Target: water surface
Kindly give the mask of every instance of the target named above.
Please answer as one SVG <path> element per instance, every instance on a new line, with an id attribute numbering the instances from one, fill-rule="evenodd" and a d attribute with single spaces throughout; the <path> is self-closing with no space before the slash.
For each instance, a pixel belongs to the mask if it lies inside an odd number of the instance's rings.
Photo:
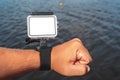
<path id="1" fill-rule="evenodd" d="M 93 57 L 93 61 L 90 65 L 92 69 L 91 68 L 91 72 L 86 75 L 82 77 L 65 77 L 58 74 L 53 71 L 39 72 L 33 72 L 22 75 L 14 79 L 15 80 L 49 80 L 47 79 L 56 80 L 87 80 L 120 80 L 120 28 L 120 0 L 60 0 L 10 0 L 0 0 L 0 47 L 19 48 L 24 49 L 35 48 L 38 43 L 26 44 L 25 39 L 27 37 L 26 18 L 32 12 L 44 12 L 53 11 L 55 15 L 57 15 L 58 20 L 59 24 L 59 32 L 57 38 L 48 42 L 48 45 L 53 46 L 62 43 L 75 37 L 77 37 L 81 39 L 90 52 L 91 56 Z M 63 6 L 62 8 L 58 7 L 60 2 L 63 2 Z"/>

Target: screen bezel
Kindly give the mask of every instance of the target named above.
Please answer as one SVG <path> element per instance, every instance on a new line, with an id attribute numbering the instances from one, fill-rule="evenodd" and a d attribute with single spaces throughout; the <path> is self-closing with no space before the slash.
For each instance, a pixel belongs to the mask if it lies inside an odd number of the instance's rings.
<path id="1" fill-rule="evenodd" d="M 37 39 L 40 38 L 53 38 L 57 36 L 57 17 L 54 15 L 29 15 L 27 18 L 27 34 L 29 38 L 34 38 L 32 39 L 37 38 Z M 30 18 L 40 18 L 38 17 L 42 18 L 40 17 L 45 18 L 51 17 L 54 18 L 54 24 L 55 34 L 51 34 L 39 35 L 31 35 L 30 32 Z"/>

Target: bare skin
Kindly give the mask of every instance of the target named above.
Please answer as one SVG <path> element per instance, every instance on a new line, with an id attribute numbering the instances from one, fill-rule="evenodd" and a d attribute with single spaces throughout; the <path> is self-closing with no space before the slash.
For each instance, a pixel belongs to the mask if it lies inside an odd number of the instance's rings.
<path id="1" fill-rule="evenodd" d="M 85 48 L 80 39 L 76 38 L 74 39 L 73 39 L 57 46 L 53 47 L 52 51 L 51 52 L 51 69 L 65 76 L 80 76 L 84 75 L 90 71 L 90 67 L 88 65 L 92 60 L 92 59 L 87 49 Z M 4 48 L 0 48 L 0 80 L 4 80 L 5 79 L 11 78 L 16 75 L 23 74 L 21 73 L 29 72 L 35 70 L 39 70 L 40 66 L 40 59 L 39 52 L 34 50 L 28 50 L 14 49 Z"/>

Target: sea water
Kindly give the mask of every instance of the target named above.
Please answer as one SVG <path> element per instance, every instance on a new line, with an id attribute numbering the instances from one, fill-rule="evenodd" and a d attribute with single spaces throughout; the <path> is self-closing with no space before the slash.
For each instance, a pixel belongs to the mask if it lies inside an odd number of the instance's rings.
<path id="1" fill-rule="evenodd" d="M 26 20 L 27 16 L 31 14 L 33 12 L 47 12 L 52 11 L 57 16 L 59 24 L 58 23 L 59 29 L 58 35 L 55 39 L 48 41 L 48 45 L 50 46 L 54 46 L 58 44 L 62 43 L 76 37 L 80 38 L 83 42 L 85 46 L 89 51 L 93 59 L 93 61 L 90 65 L 91 67 L 91 71 L 87 75 L 78 77 L 65 77 L 60 75 L 53 71 L 41 72 L 33 72 L 22 75 L 14 79 L 17 80 L 28 80 L 41 79 L 48 80 L 48 78 L 52 80 L 54 79 L 59 80 L 67 80 L 65 79 L 74 80 L 120 80 L 120 0 L 0 0 L 0 46 L 3 47 L 15 48 L 26 49 L 34 49 L 38 43 L 36 43 L 26 44 L 25 39 L 27 36 L 27 24 Z"/>

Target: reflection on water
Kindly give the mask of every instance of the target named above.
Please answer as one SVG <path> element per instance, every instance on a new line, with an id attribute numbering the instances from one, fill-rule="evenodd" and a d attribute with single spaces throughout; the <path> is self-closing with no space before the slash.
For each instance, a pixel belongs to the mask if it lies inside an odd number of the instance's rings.
<path id="1" fill-rule="evenodd" d="M 63 2 L 59 2 L 60 9 L 61 8 L 63 8 L 63 4 L 64 6 Z"/>
<path id="2" fill-rule="evenodd" d="M 59 34 L 56 39 L 52 40 L 49 41 L 49 45 L 56 45 L 64 42 L 75 37 L 81 38 L 81 39 L 85 45 L 89 50 L 93 58 L 93 62 L 90 64 L 91 68 L 92 68 L 90 74 L 89 72 L 86 76 L 80 77 L 64 77 L 58 74 L 53 71 L 41 72 L 34 72 L 23 75 L 17 78 L 14 79 L 17 80 L 28 80 L 41 79 L 47 80 L 49 77 L 49 79 L 53 79 L 60 80 L 65 79 L 74 80 L 72 79 L 79 80 L 120 80 L 119 73 L 120 75 L 120 63 L 119 65 L 120 59 L 120 53 L 119 55 L 120 49 L 120 0 L 69 0 L 65 0 L 61 2 L 58 0 L 54 0 L 50 1 L 46 0 L 1 0 L 0 3 L 0 46 L 4 47 L 19 48 L 34 48 L 37 44 L 38 43 L 30 44 L 26 45 L 25 40 L 27 36 L 26 29 L 26 18 L 31 12 L 42 11 L 53 11 L 58 18 L 59 26 Z"/>

